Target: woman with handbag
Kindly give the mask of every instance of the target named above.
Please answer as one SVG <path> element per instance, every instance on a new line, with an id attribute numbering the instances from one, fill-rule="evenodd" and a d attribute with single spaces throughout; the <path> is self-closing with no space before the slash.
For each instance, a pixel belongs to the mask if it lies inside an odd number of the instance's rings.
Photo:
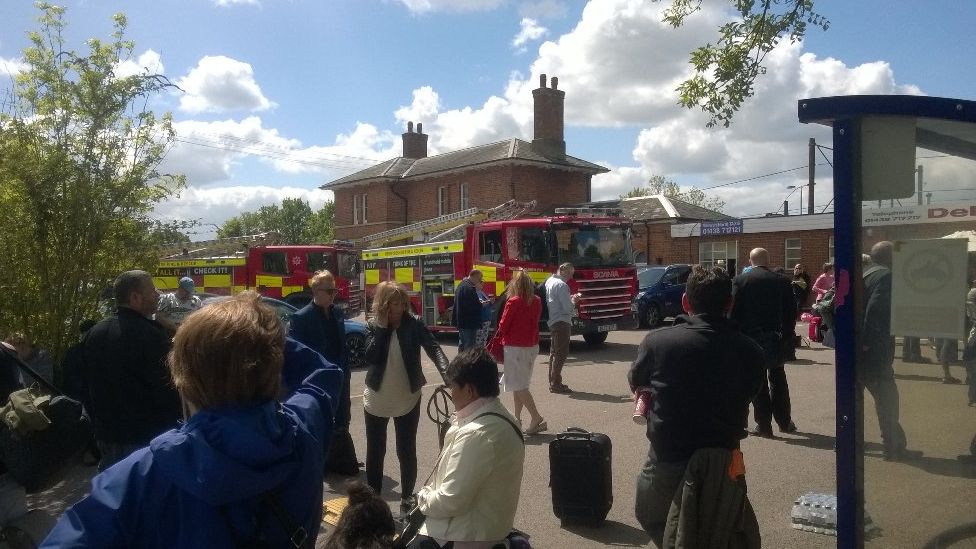
<path id="1" fill-rule="evenodd" d="M 514 393 L 514 406 L 515 416 L 521 426 L 521 413 L 524 408 L 528 410 L 530 417 L 530 423 L 524 431 L 526 435 L 533 435 L 548 429 L 547 423 L 539 413 L 529 388 L 535 359 L 538 354 L 538 345 L 539 337 L 538 326 L 541 313 L 541 299 L 535 295 L 533 282 L 527 273 L 519 269 L 514 275 L 506 290 L 507 299 L 494 337 L 504 346 L 504 374 L 501 381 L 505 391 Z"/>
<path id="2" fill-rule="evenodd" d="M 377 285 L 373 301 L 373 319 L 368 323 L 365 356 L 367 367 L 363 397 L 366 435 L 366 471 L 367 483 L 377 494 L 381 494 L 388 425 L 392 417 L 394 423 L 397 456 L 400 464 L 401 480 L 401 516 L 405 516 L 416 504 L 413 494 L 417 473 L 416 439 L 420 414 L 421 389 L 427 383 L 421 367 L 420 351 L 422 347 L 441 373 L 447 369 L 448 360 L 428 328 L 409 313 L 409 299 L 404 289 L 391 280 Z"/>

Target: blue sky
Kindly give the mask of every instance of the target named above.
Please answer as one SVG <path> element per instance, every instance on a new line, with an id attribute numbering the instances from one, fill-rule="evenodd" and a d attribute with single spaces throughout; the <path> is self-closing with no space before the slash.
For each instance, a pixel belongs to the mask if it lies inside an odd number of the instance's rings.
<path id="1" fill-rule="evenodd" d="M 423 122 L 433 153 L 515 137 L 532 139 L 531 92 L 543 72 L 560 77 L 560 88 L 567 92 L 566 138 L 569 154 L 606 165 L 613 171 L 594 180 L 594 198 L 613 198 L 658 173 L 688 185 L 707 187 L 805 165 L 807 138 L 830 145 L 825 129 L 796 123 L 795 102 L 799 97 L 856 93 L 917 93 L 973 99 L 976 10 L 959 1 L 885 2 L 878 0 L 818 0 L 818 10 L 832 21 L 828 32 L 812 29 L 803 44 L 785 45 L 769 56 L 769 73 L 730 129 L 705 129 L 702 114 L 675 106 L 674 87 L 687 72 L 687 54 L 692 46 L 714 39 L 716 26 L 727 19 L 727 1 L 705 0 L 703 11 L 678 32 L 659 22 L 663 3 L 644 0 L 388 0 L 171 0 L 102 2 L 67 0 L 68 42 L 80 49 L 85 38 L 109 34 L 112 12 L 126 12 L 136 49 L 133 67 L 159 68 L 185 91 L 161 95 L 154 107 L 173 112 L 180 136 L 163 168 L 188 175 L 189 187 L 181 197 L 160 205 L 157 214 L 219 223 L 230 216 L 288 196 L 303 196 L 318 208 L 331 194 L 317 189 L 320 184 L 400 153 L 400 134 L 408 120 Z M 779 208 L 790 184 L 802 184 L 805 170 L 714 189 L 732 215 L 758 215 Z M 17 0 L 0 4 L 0 87 L 7 88 L 37 13 L 29 1 Z M 823 165 L 818 182 L 818 205 L 829 201 L 829 171 Z"/>

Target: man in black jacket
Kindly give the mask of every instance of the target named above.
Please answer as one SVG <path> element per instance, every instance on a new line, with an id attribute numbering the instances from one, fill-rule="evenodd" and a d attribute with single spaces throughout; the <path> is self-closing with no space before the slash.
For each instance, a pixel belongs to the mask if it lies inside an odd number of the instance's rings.
<path id="1" fill-rule="evenodd" d="M 862 268 L 865 296 L 865 308 L 860 327 L 861 341 L 859 368 L 861 382 L 874 398 L 884 449 L 884 458 L 890 461 L 903 459 L 911 455 L 906 449 L 906 436 L 899 422 L 899 397 L 893 371 L 894 343 L 890 333 L 891 313 L 892 274 L 890 269 L 892 256 L 892 242 L 882 241 L 872 247 L 869 259 L 863 263 Z"/>
<path id="2" fill-rule="evenodd" d="M 114 282 L 114 292 L 117 308 L 116 315 L 102 320 L 87 333 L 84 339 L 84 365 L 87 394 L 84 404 L 92 417 L 95 437 L 102 455 L 98 470 L 105 469 L 137 449 L 144 447 L 156 436 L 176 425 L 181 416 L 180 399 L 172 383 L 166 362 L 171 342 L 166 330 L 151 318 L 158 305 L 159 295 L 148 272 L 135 270 L 124 272 Z"/>
<path id="3" fill-rule="evenodd" d="M 792 347 L 796 316 L 796 305 L 789 277 L 772 272 L 768 267 L 768 251 L 762 248 L 755 248 L 750 253 L 751 270 L 736 277 L 734 281 L 732 319 L 738 323 L 742 331 L 762 347 L 765 356 L 768 378 L 754 400 L 754 415 L 757 425 L 752 434 L 765 437 L 773 437 L 772 424 L 774 417 L 781 432 L 794 432 L 798 429 L 792 420 L 790 398 L 784 363 Z"/>
<path id="4" fill-rule="evenodd" d="M 763 383 L 765 364 L 762 349 L 725 317 L 732 303 L 732 284 L 725 271 L 696 265 L 689 276 L 682 304 L 689 316 L 678 316 L 673 327 L 651 331 L 644 339 L 628 375 L 631 390 L 635 392 L 642 387 L 650 387 L 652 399 L 647 431 L 650 447 L 648 459 L 638 477 L 635 515 L 657 545 L 661 545 L 666 518 L 676 490 L 682 479 L 688 461 L 697 450 L 705 448 L 737 449 L 741 439 L 746 438 L 749 404 Z"/>
<path id="5" fill-rule="evenodd" d="M 477 283 L 482 280 L 483 273 L 475 269 L 470 272 L 468 276 L 459 283 L 456 289 L 453 308 L 455 326 L 458 328 L 459 336 L 458 352 L 475 346 L 478 332 L 482 325 L 482 304 L 478 296 Z"/>

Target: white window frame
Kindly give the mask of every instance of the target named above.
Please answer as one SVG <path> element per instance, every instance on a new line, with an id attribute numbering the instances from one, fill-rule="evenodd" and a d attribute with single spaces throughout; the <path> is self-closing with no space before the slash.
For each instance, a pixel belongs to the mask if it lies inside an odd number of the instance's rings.
<path id="1" fill-rule="evenodd" d="M 706 267 L 714 267 L 717 260 L 721 260 L 725 261 L 727 266 L 730 259 L 737 261 L 738 241 L 721 241 L 717 242 L 699 242 L 699 263 Z"/>
<path id="2" fill-rule="evenodd" d="M 438 189 L 437 201 L 438 207 L 438 216 L 442 216 L 448 214 L 448 199 L 449 195 L 447 186 L 439 186 Z"/>
<path id="3" fill-rule="evenodd" d="M 469 208 L 469 192 L 467 183 L 460 183 L 459 188 L 460 198 L 459 211 L 465 210 Z"/>
<path id="4" fill-rule="evenodd" d="M 834 240 L 834 236 L 830 236 L 828 239 L 828 262 L 834 263 L 835 259 Z"/>
<path id="5" fill-rule="evenodd" d="M 367 223 L 367 193 L 353 195 L 354 201 L 354 209 L 353 224 L 355 225 Z"/>
<path id="6" fill-rule="evenodd" d="M 797 264 L 802 263 L 802 238 L 788 238 L 784 240 L 784 249 L 785 253 L 784 258 L 784 267 L 788 270 L 793 268 Z M 796 255 L 791 255 L 792 251 Z"/>

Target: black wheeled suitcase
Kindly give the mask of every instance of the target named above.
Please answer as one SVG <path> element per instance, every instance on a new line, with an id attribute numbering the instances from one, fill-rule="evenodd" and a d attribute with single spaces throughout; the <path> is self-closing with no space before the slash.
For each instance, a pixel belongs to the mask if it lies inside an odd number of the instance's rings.
<path id="1" fill-rule="evenodd" d="M 613 500 L 612 485 L 612 443 L 607 435 L 589 432 L 579 428 L 570 428 L 556 436 L 549 444 L 550 478 L 554 514 L 565 524 L 578 524 L 596 526 L 602 525 L 612 505 Z"/>

